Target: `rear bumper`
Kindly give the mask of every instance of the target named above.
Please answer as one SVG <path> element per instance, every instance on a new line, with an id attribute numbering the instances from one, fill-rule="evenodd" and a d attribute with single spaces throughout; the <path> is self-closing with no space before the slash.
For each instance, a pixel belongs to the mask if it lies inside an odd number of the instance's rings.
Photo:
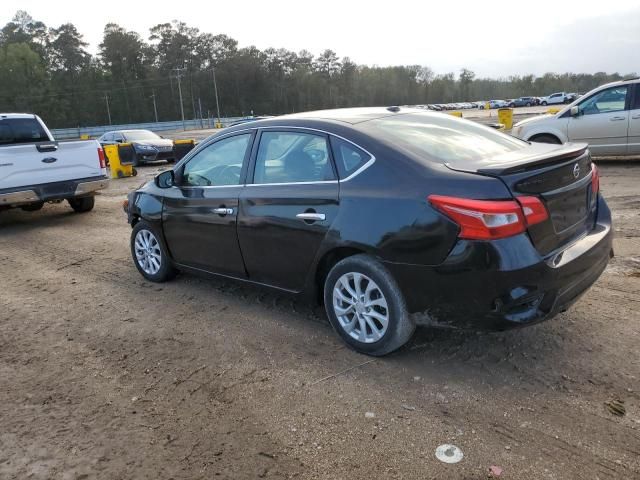
<path id="1" fill-rule="evenodd" d="M 13 207 L 33 203 L 60 200 L 91 195 L 99 190 L 107 188 L 108 184 L 108 180 L 106 176 L 101 176 L 44 184 L 36 185 L 0 190 L 0 206 Z"/>
<path id="2" fill-rule="evenodd" d="M 437 326 L 478 330 L 500 330 L 533 324 L 548 319 L 565 310 L 581 296 L 600 276 L 612 255 L 612 239 L 611 214 L 604 200 L 600 196 L 597 222 L 591 232 L 563 249 L 542 257 L 533 246 L 527 234 L 491 242 L 459 240 L 443 264 L 433 267 L 409 265 L 387 264 L 405 295 L 409 311 L 414 314 L 418 322 Z"/>

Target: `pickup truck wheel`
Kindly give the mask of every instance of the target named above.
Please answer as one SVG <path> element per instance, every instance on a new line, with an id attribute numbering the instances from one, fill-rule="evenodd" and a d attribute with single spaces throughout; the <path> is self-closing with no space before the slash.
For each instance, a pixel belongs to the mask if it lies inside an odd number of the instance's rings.
<path id="1" fill-rule="evenodd" d="M 143 277 L 151 281 L 160 283 L 175 277 L 176 271 L 170 261 L 164 244 L 161 239 L 161 237 L 150 224 L 141 219 L 133 228 L 130 242 L 132 258 L 136 267 Z"/>
<path id="2" fill-rule="evenodd" d="M 68 199 L 68 202 L 73 210 L 77 213 L 82 213 L 90 211 L 94 208 L 95 202 L 95 196 L 89 196 L 87 197 Z"/>
<path id="3" fill-rule="evenodd" d="M 544 101 L 540 103 L 542 104 L 541 105 L 545 106 L 548 104 L 546 103 L 548 102 Z"/>
<path id="4" fill-rule="evenodd" d="M 35 202 L 37 203 L 33 203 L 21 206 L 21 209 L 28 212 L 32 212 L 37 211 L 43 208 L 44 204 L 44 202 Z"/>
<path id="5" fill-rule="evenodd" d="M 411 338 L 416 326 L 409 316 L 404 298 L 395 280 L 387 269 L 379 262 L 367 255 L 355 255 L 338 262 L 327 275 L 324 287 L 324 300 L 326 312 L 334 329 L 349 346 L 358 352 L 375 356 L 381 356 L 390 353 L 404 345 Z"/>
<path id="6" fill-rule="evenodd" d="M 534 136 L 530 140 L 533 142 L 541 143 L 554 144 L 561 144 L 561 141 L 556 137 L 552 135 L 548 134 L 542 134 Z"/>

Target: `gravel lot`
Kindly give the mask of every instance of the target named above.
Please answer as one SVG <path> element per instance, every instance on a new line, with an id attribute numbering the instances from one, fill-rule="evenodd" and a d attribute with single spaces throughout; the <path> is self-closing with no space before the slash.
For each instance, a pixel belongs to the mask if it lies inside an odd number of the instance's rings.
<path id="1" fill-rule="evenodd" d="M 492 335 L 420 329 L 409 346 L 384 359 L 372 359 L 347 350 L 326 322 L 322 310 L 286 296 L 229 282 L 184 275 L 162 286 L 144 281 L 129 257 L 129 228 L 120 207 L 124 195 L 165 166 L 142 167 L 140 176 L 112 182 L 110 189 L 97 199 L 95 211 L 74 215 L 66 204 L 49 205 L 36 214 L 15 210 L 0 215 L 0 479 L 20 479 L 319 478 L 486 479 L 490 465 L 501 466 L 504 479 L 640 479 L 640 194 L 640 164 L 601 163 L 602 189 L 613 211 L 616 224 L 615 257 L 596 285 L 568 312 L 551 321 L 526 329 Z M 464 460 L 452 465 L 441 463 L 433 456 L 437 445 L 453 442 L 464 451 Z M 627 414 L 617 417 L 606 404 L 612 401 L 622 401 Z"/>

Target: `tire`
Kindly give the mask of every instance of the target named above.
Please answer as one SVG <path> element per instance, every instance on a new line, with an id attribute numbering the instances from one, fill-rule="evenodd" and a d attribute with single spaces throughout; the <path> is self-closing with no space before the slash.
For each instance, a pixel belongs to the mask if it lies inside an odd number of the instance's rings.
<path id="1" fill-rule="evenodd" d="M 367 255 L 362 254 L 349 257 L 337 263 L 326 277 L 324 285 L 324 300 L 326 312 L 332 327 L 350 347 L 361 353 L 374 356 L 381 356 L 391 353 L 404 345 L 411 337 L 416 327 L 408 313 L 405 300 L 395 280 L 387 269 L 379 262 Z M 345 282 L 353 294 L 357 295 L 356 281 L 360 282 L 360 301 L 352 302 L 353 297 L 345 287 Z M 386 318 L 386 327 L 379 319 Z M 335 310 L 343 307 L 342 315 Z"/>
<path id="2" fill-rule="evenodd" d="M 39 210 L 43 208 L 44 204 L 44 202 L 35 202 L 37 203 L 33 203 L 21 206 L 20 208 L 24 211 L 30 212 L 34 212 Z"/>
<path id="3" fill-rule="evenodd" d="M 130 245 L 131 253 L 134 264 L 142 276 L 148 280 L 158 283 L 164 282 L 173 278 L 177 272 L 169 259 L 166 247 L 160 234 L 150 224 L 141 219 L 134 227 L 131 234 Z M 156 258 L 154 262 L 151 257 Z"/>
<path id="4" fill-rule="evenodd" d="M 547 102 L 546 101 L 542 101 L 544 102 L 541 102 L 542 107 L 543 106 L 547 106 Z"/>
<path id="5" fill-rule="evenodd" d="M 529 102 L 527 102 L 526 105 L 527 107 L 531 107 L 533 105 Z"/>
<path id="6" fill-rule="evenodd" d="M 552 135 L 548 134 L 542 134 L 534 136 L 530 140 L 530 141 L 538 143 L 557 144 L 561 144 L 561 141 L 556 137 Z"/>
<path id="7" fill-rule="evenodd" d="M 95 202 L 95 196 L 90 196 L 86 197 L 69 199 L 67 200 L 72 209 L 77 213 L 82 213 L 90 211 L 94 208 Z"/>

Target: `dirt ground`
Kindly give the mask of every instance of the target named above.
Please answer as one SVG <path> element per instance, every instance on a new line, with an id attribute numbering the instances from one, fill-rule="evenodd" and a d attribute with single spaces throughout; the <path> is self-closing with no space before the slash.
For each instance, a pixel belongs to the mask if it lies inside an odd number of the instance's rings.
<path id="1" fill-rule="evenodd" d="M 130 230 L 120 205 L 125 193 L 156 173 L 162 166 L 142 167 L 140 177 L 114 181 L 89 214 L 73 214 L 67 204 L 49 205 L 36 214 L 17 210 L 0 213 L 0 479 L 245 479 L 268 478 L 341 479 L 486 479 L 490 465 L 501 466 L 503 479 L 640 479 L 640 165 L 615 164 L 601 164 L 603 191 L 613 211 L 616 225 L 615 258 L 595 286 L 569 311 L 548 322 L 522 330 L 490 335 L 420 329 L 407 347 L 387 358 L 373 359 L 348 350 L 331 329 L 320 309 L 286 296 L 230 282 L 183 275 L 161 286 L 144 281 L 131 262 L 128 245 Z M 462 449 L 465 459 L 454 465 L 441 463 L 433 456 L 437 445 L 451 442 Z M 616 417 L 605 403 L 623 401 L 627 414 Z"/>

